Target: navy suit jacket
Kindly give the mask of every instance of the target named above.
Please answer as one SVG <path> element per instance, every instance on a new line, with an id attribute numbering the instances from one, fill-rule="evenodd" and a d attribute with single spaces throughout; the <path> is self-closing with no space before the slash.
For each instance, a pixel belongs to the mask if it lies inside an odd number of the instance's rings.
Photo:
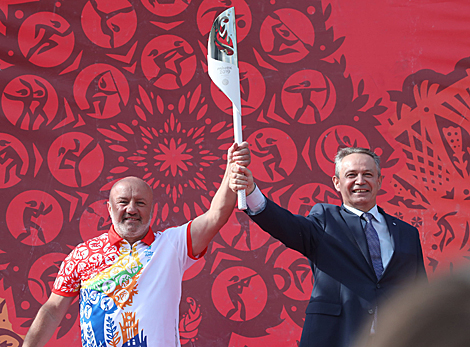
<path id="1" fill-rule="evenodd" d="M 378 280 L 373 269 L 363 228 L 359 217 L 341 206 L 321 203 L 314 205 L 307 217 L 293 214 L 267 199 L 266 209 L 256 215 L 250 216 L 261 228 L 283 243 L 288 247 L 298 251 L 309 259 L 314 277 L 314 286 L 306 312 L 300 347 L 342 347 L 351 346 L 361 326 L 371 326 L 376 306 L 379 313 L 377 324 L 380 325 L 380 303 L 394 291 L 407 285 L 418 279 L 426 276 L 418 230 L 397 218 L 388 215 L 379 207 L 379 212 L 383 214 L 394 243 L 394 253 L 380 280 Z"/>

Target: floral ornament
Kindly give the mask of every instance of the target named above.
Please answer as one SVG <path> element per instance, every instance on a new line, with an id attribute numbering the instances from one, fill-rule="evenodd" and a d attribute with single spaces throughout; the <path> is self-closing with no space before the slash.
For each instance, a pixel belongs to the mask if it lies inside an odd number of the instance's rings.
<path id="1" fill-rule="evenodd" d="M 403 213 L 399 212 L 397 212 L 394 214 L 398 219 L 403 220 Z"/>
<path id="2" fill-rule="evenodd" d="M 221 141 L 214 148 L 221 149 L 228 148 L 233 132 L 231 122 L 223 121 L 215 123 L 210 117 L 206 116 L 207 106 L 199 85 L 193 92 L 181 96 L 175 106 L 166 102 L 159 96 L 148 94 L 141 88 L 135 109 L 138 117 L 132 121 L 130 126 L 123 123 L 112 125 L 108 129 L 98 128 L 99 132 L 107 137 L 108 148 L 119 154 L 118 159 L 119 164 L 110 170 L 112 183 L 129 172 L 140 171 L 139 175 L 155 190 L 154 195 L 159 197 L 155 212 L 160 211 L 162 220 L 166 221 L 170 210 L 174 213 L 183 212 L 187 221 L 211 205 L 206 195 L 214 195 L 216 188 L 214 181 L 218 181 L 222 171 L 214 176 L 214 165 L 223 166 L 218 164 L 225 152 L 216 153 L 204 142 L 207 136 Z"/>
<path id="3" fill-rule="evenodd" d="M 204 140 L 204 132 L 207 126 L 196 127 L 192 127 L 188 129 L 184 129 L 182 124 L 172 114 L 169 119 L 165 122 L 164 127 L 158 131 L 154 128 L 147 128 L 141 127 L 141 141 L 149 143 L 126 158 L 131 161 L 138 167 L 144 167 L 145 174 L 142 178 L 155 189 L 159 186 L 165 189 L 165 193 L 171 197 L 174 203 L 182 196 L 184 189 L 189 188 L 196 190 L 202 189 L 207 192 L 207 179 L 204 173 L 204 168 L 210 168 L 219 157 L 212 152 L 201 145 Z M 183 175 L 188 178 L 184 184 L 182 179 Z M 149 170 L 152 166 L 158 170 Z M 194 163 L 201 167 L 196 167 Z"/>
<path id="4" fill-rule="evenodd" d="M 418 228 L 422 226 L 423 222 L 422 218 L 420 217 L 414 217 L 411 219 L 411 223 L 414 227 Z"/>
<path id="5" fill-rule="evenodd" d="M 198 329 L 202 319 L 202 313 L 201 315 L 200 307 L 194 299 L 189 297 L 185 300 L 189 304 L 189 308 L 187 312 L 183 314 L 183 316 L 179 323 L 179 329 L 181 344 L 185 345 L 190 342 L 194 342 L 197 338 L 198 333 L 199 329 Z"/>

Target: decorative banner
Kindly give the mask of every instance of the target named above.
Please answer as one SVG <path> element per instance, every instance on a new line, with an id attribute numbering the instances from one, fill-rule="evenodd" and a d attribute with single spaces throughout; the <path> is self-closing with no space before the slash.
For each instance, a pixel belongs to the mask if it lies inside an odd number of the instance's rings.
<path id="1" fill-rule="evenodd" d="M 207 210 L 224 174 L 227 150 L 233 141 L 232 106 L 230 100 L 208 79 L 207 44 L 212 23 L 226 8 L 235 7 L 239 57 L 239 86 L 244 135 L 251 147 L 251 167 L 260 188 L 270 199 L 294 212 L 305 216 L 316 202 L 342 203 L 331 182 L 336 151 L 343 146 L 367 146 L 380 156 L 384 179 L 378 202 L 387 212 L 415 226 L 420 232 L 427 272 L 431 279 L 467 264 L 470 257 L 470 184 L 470 93 L 470 53 L 465 43 L 469 35 L 470 3 L 454 0 L 443 2 L 375 1 L 313 1 L 177 0 L 75 0 L 3 0 L 0 4 L 0 189 L 1 196 L 0 291 L 0 345 L 19 346 L 37 312 L 47 298 L 60 262 L 78 243 L 107 231 L 111 223 L 105 206 L 112 183 L 125 176 L 139 176 L 150 184 L 154 193 L 153 230 L 182 224 Z M 304 257 L 288 249 L 253 224 L 244 212 L 236 211 L 210 245 L 204 258 L 185 273 L 179 325 L 182 346 L 224 347 L 297 346 L 314 278 Z M 78 326 L 79 300 L 73 303 L 48 346 L 81 346 Z"/>

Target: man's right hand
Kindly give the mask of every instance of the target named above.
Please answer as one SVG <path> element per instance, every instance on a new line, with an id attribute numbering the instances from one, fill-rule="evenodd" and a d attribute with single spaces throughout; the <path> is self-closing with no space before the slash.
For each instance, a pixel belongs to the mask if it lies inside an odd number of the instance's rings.
<path id="1" fill-rule="evenodd" d="M 229 186 L 232 191 L 236 192 L 239 190 L 246 190 L 246 194 L 247 196 L 255 189 L 255 185 L 251 171 L 247 168 L 243 166 L 239 165 L 235 163 L 231 163 L 231 168 Z"/>

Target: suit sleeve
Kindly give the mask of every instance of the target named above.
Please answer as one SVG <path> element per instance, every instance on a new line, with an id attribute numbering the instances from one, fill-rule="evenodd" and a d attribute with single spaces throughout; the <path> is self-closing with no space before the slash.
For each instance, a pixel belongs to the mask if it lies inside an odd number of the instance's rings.
<path id="1" fill-rule="evenodd" d="M 281 207 L 268 199 L 265 209 L 257 215 L 250 216 L 254 222 L 260 226 L 265 231 L 275 238 L 279 240 L 288 247 L 298 251 L 307 257 L 313 253 L 323 234 L 322 222 L 318 215 L 310 213 L 308 217 L 293 214 L 289 211 Z M 312 210 L 318 209 L 317 204 Z"/>

